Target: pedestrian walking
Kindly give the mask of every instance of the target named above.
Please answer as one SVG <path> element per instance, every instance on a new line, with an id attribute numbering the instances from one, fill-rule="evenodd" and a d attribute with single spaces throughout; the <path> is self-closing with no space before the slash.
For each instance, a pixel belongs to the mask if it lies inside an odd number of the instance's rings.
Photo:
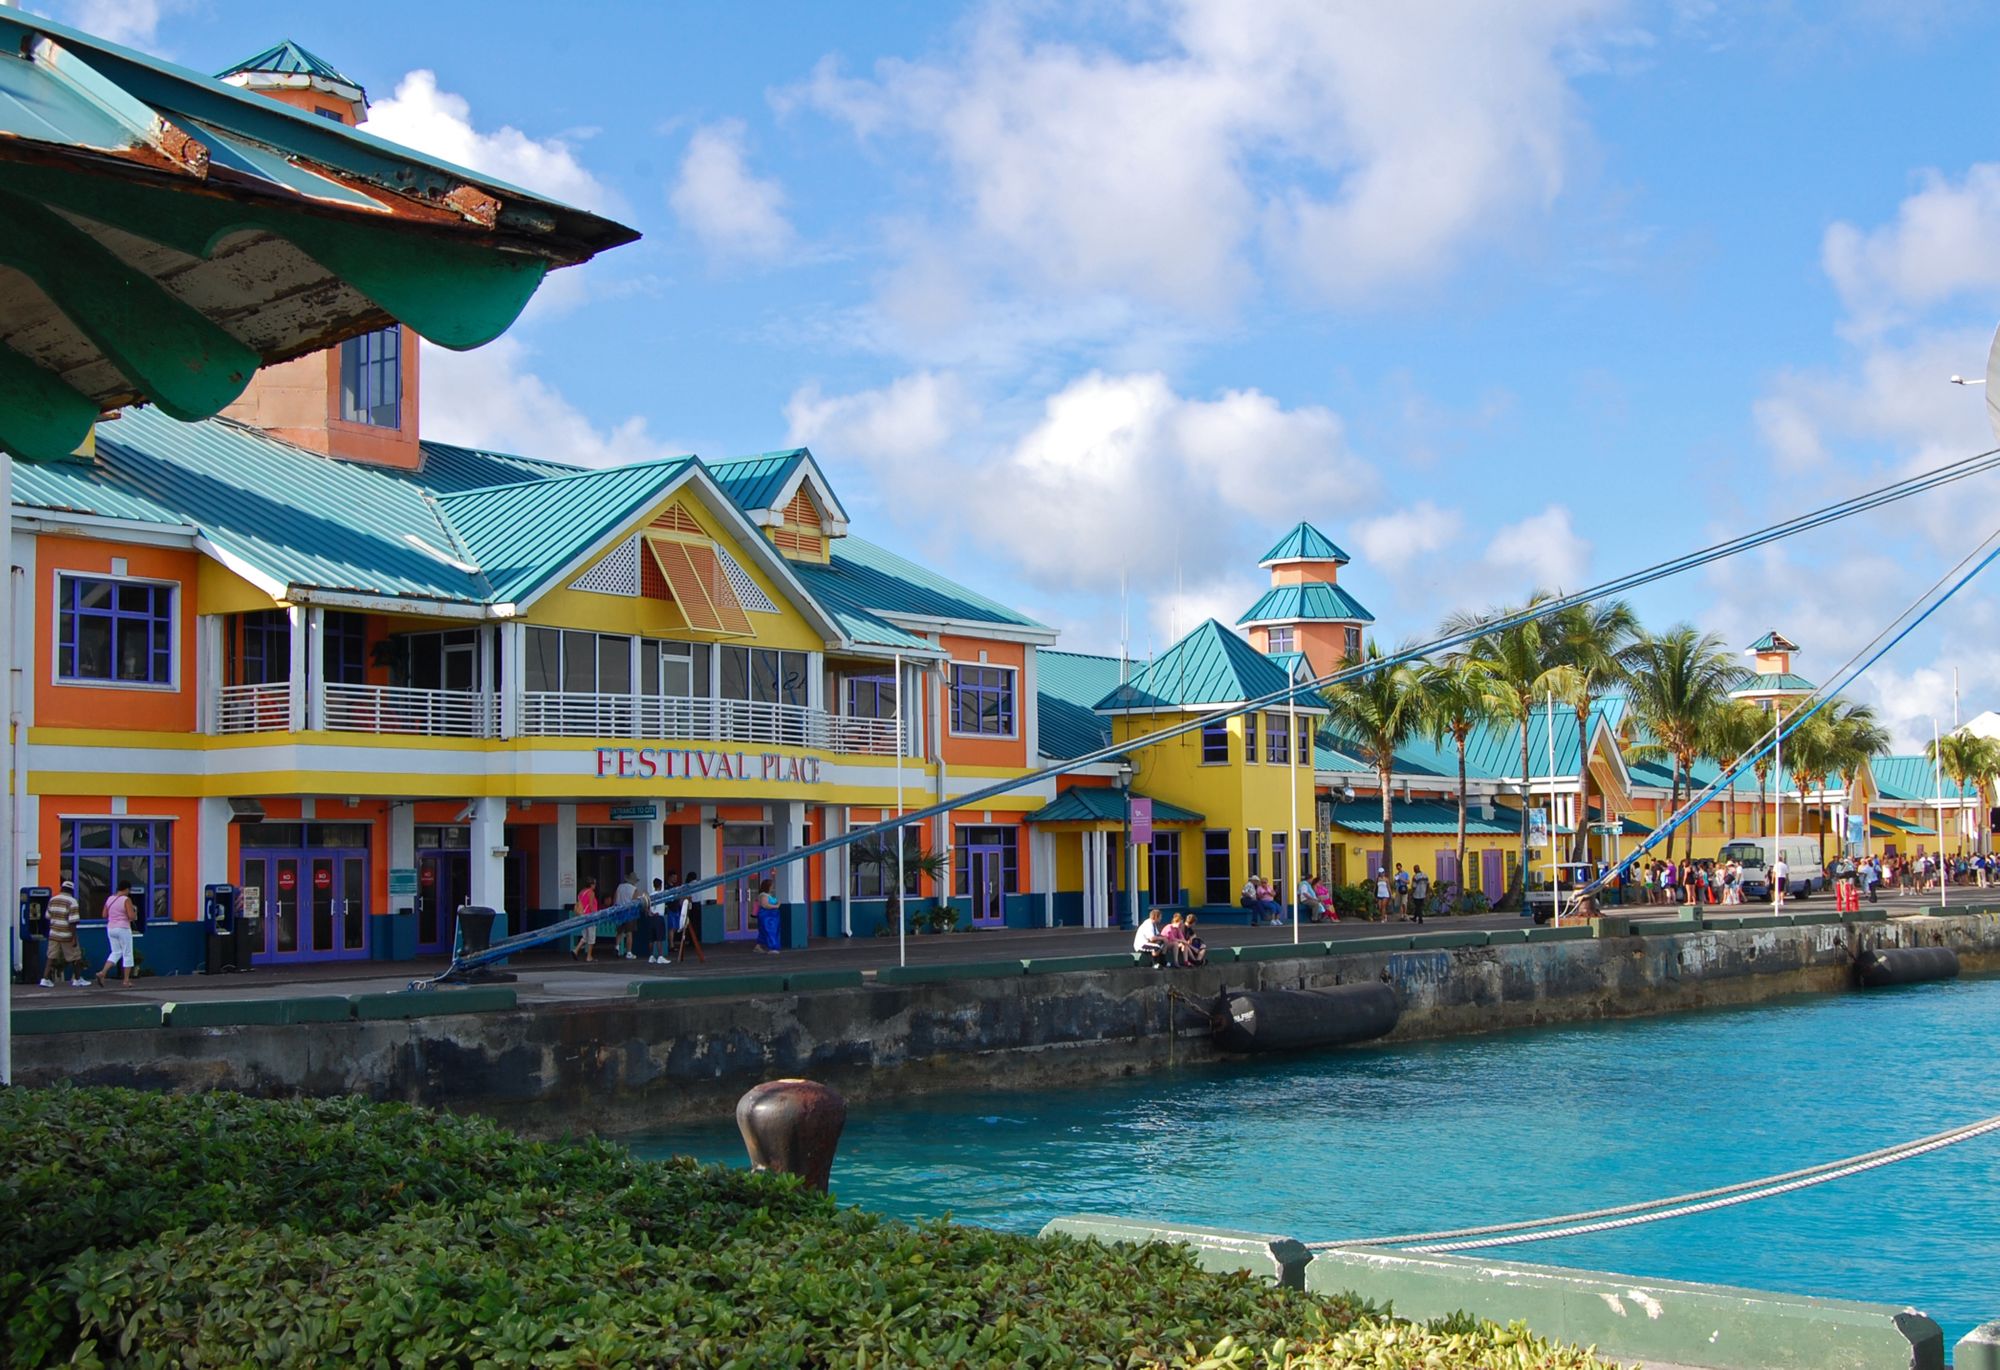
<path id="1" fill-rule="evenodd" d="M 132 885 L 129 881 L 120 885 L 107 900 L 103 912 L 109 945 L 109 954 L 105 965 L 95 979 L 100 986 L 107 984 L 109 975 L 114 966 L 122 967 L 121 985 L 129 988 L 136 965 L 133 934 L 135 911 L 131 896 Z"/>
<path id="2" fill-rule="evenodd" d="M 1414 867 L 1410 881 L 1410 906 L 1415 923 L 1422 924 L 1425 920 L 1425 910 L 1431 891 L 1431 881 L 1420 865 Z"/>
<path id="3" fill-rule="evenodd" d="M 620 959 L 636 959 L 632 945 L 639 920 L 631 919 L 617 925 L 614 949 Z M 613 899 L 613 907 L 625 906 L 638 901 L 638 888 L 636 872 L 628 872 L 624 879 L 616 888 Z"/>
<path id="4" fill-rule="evenodd" d="M 599 911 L 595 876 L 586 876 L 581 881 L 574 908 L 575 915 L 579 917 L 592 917 L 593 921 L 583 925 L 578 934 L 578 942 L 571 952 L 573 959 L 578 950 L 582 950 L 584 962 L 593 962 L 599 927 L 594 917 Z"/>
<path id="5" fill-rule="evenodd" d="M 83 987 L 89 983 L 88 971 L 77 934 L 80 912 L 73 881 L 65 880 L 47 906 L 47 953 L 40 986 L 54 987 L 56 979 L 66 979 L 70 987 Z"/>

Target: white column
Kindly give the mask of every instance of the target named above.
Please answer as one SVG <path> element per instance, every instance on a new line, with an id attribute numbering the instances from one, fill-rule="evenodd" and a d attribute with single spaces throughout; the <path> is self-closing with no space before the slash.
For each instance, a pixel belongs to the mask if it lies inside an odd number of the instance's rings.
<path id="1" fill-rule="evenodd" d="M 415 869 L 417 865 L 415 850 L 415 805 L 407 802 L 391 802 L 388 813 L 388 860 L 391 869 Z M 408 912 L 413 908 L 412 895 L 391 896 L 391 912 Z"/>
<path id="2" fill-rule="evenodd" d="M 308 613 L 309 635 L 306 645 L 306 728 L 311 729 L 324 729 L 326 722 L 325 700 L 326 696 L 324 637 L 324 609 L 315 606 Z"/>
<path id="3" fill-rule="evenodd" d="M 233 811 L 227 798 L 202 797 L 198 803 L 197 865 L 197 886 L 222 883 L 235 884 L 236 872 L 230 869 L 228 861 L 228 833 Z"/>
<path id="4" fill-rule="evenodd" d="M 655 817 L 637 824 L 637 870 L 639 887 L 642 893 L 650 893 L 653 878 L 666 876 L 664 849 L 666 840 L 665 803 L 654 800 Z"/>
<path id="5" fill-rule="evenodd" d="M 555 826 L 553 856 L 556 890 L 552 907 L 568 906 L 574 902 L 578 891 L 577 866 L 577 805 L 572 802 L 557 805 L 557 822 Z"/>
<path id="6" fill-rule="evenodd" d="M 804 826 L 805 804 L 800 801 L 788 801 L 769 805 L 769 811 L 777 830 L 777 845 L 780 853 L 790 852 L 804 845 Z M 777 869 L 774 892 L 781 903 L 799 905 L 805 902 L 809 887 L 803 862 L 791 862 Z"/>
<path id="7" fill-rule="evenodd" d="M 223 661 L 223 633 L 225 621 L 220 615 L 198 615 L 195 621 L 192 681 L 197 701 L 197 729 L 204 734 L 213 734 L 218 731 L 219 693 L 224 682 Z"/>
<path id="8" fill-rule="evenodd" d="M 1104 906 L 1107 893 L 1104 887 L 1104 859 L 1103 834 L 1087 830 L 1081 835 L 1084 895 L 1083 925 L 1090 928 L 1106 927 Z"/>
<path id="9" fill-rule="evenodd" d="M 475 676 L 479 698 L 482 705 L 481 718 L 489 721 L 496 718 L 497 710 L 495 702 L 499 692 L 499 684 L 493 667 L 497 629 L 493 623 L 482 623 L 477 627 Z"/>
<path id="10" fill-rule="evenodd" d="M 840 935 L 852 937 L 851 908 L 851 868 L 849 847 L 838 847 L 829 852 L 823 860 L 828 901 L 838 901 Z M 846 835 L 850 828 L 848 810 L 843 806 L 827 806 L 823 809 L 825 836 L 829 838 Z"/>
<path id="11" fill-rule="evenodd" d="M 696 859 L 694 867 L 702 880 L 712 879 L 720 873 L 720 860 L 714 825 L 717 815 L 716 805 L 702 805 L 699 810 L 700 816 L 696 838 Z M 704 901 L 719 901 L 721 895 L 716 891 L 710 891 L 701 896 Z"/>
<path id="12" fill-rule="evenodd" d="M 290 695 L 289 730 L 296 732 L 308 727 L 307 701 L 309 690 L 308 669 L 309 611 L 302 606 L 294 605 L 287 609 L 289 624 L 289 662 L 288 679 Z"/>
<path id="13" fill-rule="evenodd" d="M 507 622 L 500 625 L 501 641 L 501 669 L 499 715 L 500 737 L 510 739 L 521 735 L 522 698 L 525 692 L 526 625 L 518 622 Z"/>
<path id="14" fill-rule="evenodd" d="M 495 921 L 492 937 L 497 941 L 508 933 L 510 915 L 518 920 L 521 911 L 507 911 L 504 904 L 505 832 L 506 802 L 504 798 L 484 797 L 474 801 L 470 839 L 470 901 L 473 905 L 494 908 L 500 915 Z"/>

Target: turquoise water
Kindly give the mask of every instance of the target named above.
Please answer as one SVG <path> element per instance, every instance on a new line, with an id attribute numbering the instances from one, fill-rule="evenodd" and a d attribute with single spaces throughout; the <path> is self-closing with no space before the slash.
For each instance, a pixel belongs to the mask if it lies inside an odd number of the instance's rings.
<path id="1" fill-rule="evenodd" d="M 1191 1068 L 1082 1089 L 934 1095 L 855 1110 L 832 1177 L 839 1199 L 903 1217 L 937 1216 L 1028 1232 L 1057 1214 L 1099 1212 L 1285 1233 L 1307 1240 L 1413 1231 L 1542 1216 L 1689 1191 L 1862 1152 L 2000 1112 L 2000 979 L 1986 978 L 1862 994 L 1791 999 L 1751 1009 L 1591 1024 L 1234 1066 Z M 2000 1312 L 2000 1133 L 1876 1171 L 1701 1216 L 1493 1252 L 1510 1259 L 1914 1305 L 1939 1320 L 1950 1341 Z M 744 1164 L 733 1125 L 655 1134 L 636 1149 Z"/>

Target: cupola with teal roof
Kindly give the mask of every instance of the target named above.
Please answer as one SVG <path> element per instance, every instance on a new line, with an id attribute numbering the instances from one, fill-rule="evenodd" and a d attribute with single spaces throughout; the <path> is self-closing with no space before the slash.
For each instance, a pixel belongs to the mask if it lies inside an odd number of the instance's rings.
<path id="1" fill-rule="evenodd" d="M 331 64 L 290 39 L 286 39 L 216 74 L 219 80 L 275 99 L 294 107 L 353 126 L 366 118 L 368 103 L 364 88 Z"/>
<path id="2" fill-rule="evenodd" d="M 1810 695 L 1817 688 L 1813 683 L 1792 671 L 1792 655 L 1801 650 L 1798 644 L 1773 629 L 1767 632 L 1745 650 L 1754 659 L 1753 674 L 1731 693 L 1732 698 L 1748 700 L 1768 710 L 1780 699 Z"/>
<path id="3" fill-rule="evenodd" d="M 1325 675 L 1361 655 L 1362 628 L 1375 620 L 1363 605 L 1337 583 L 1339 570 L 1351 560 L 1339 546 L 1310 523 L 1302 520 L 1261 557 L 1258 564 L 1271 572 L 1271 588 L 1237 620 L 1258 652 L 1273 656 L 1301 655 L 1314 675 Z"/>

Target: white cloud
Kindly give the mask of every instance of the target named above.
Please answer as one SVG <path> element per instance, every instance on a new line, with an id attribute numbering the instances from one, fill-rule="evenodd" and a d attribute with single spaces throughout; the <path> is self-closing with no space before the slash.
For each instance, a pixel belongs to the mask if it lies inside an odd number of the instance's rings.
<path id="1" fill-rule="evenodd" d="M 390 98 L 373 102 L 365 126 L 368 132 L 574 206 L 604 212 L 616 211 L 618 197 L 579 162 L 569 144 L 560 138 L 536 139 L 508 125 L 484 132 L 473 125 L 469 102 L 462 96 L 439 89 L 435 73 L 420 68 L 405 75 Z"/>
<path id="2" fill-rule="evenodd" d="M 680 454 L 689 449 L 653 438 L 643 417 L 631 416 L 608 428 L 597 426 L 553 387 L 529 369 L 531 354 L 517 338 L 504 337 L 470 352 L 454 352 L 425 342 L 422 346 L 423 385 L 421 422 L 426 438 L 590 466 L 610 465 Z"/>
<path id="3" fill-rule="evenodd" d="M 786 406 L 789 446 L 813 446 L 828 454 L 864 460 L 881 473 L 897 479 L 920 478 L 921 468 L 947 460 L 953 445 L 978 415 L 957 376 L 925 372 L 903 377 L 880 389 L 827 397 L 815 383 L 797 390 Z"/>
<path id="4" fill-rule="evenodd" d="M 1428 499 L 1355 524 L 1350 536 L 1370 570 L 1393 575 L 1402 573 L 1418 561 L 1432 557 L 1458 541 L 1465 525 L 1459 510 L 1442 508 Z"/>
<path id="5" fill-rule="evenodd" d="M 2000 239 L 2000 163 L 1973 165 L 1957 183 L 1932 170 L 1921 175 L 1922 188 L 1901 203 L 1893 221 L 1867 232 L 1843 221 L 1828 228 L 1823 241 L 1822 264 L 1859 328 L 1876 327 L 1967 293 L 1989 296 L 2000 291 L 2000 253 L 1993 250 Z"/>
<path id="6" fill-rule="evenodd" d="M 1568 590 L 1584 588 L 1592 554 L 1592 543 L 1576 534 L 1568 507 L 1553 504 L 1538 513 L 1499 528 L 1488 544 L 1483 557 L 1493 573 L 1514 583 L 1516 589 L 1525 591 L 1537 588 Z"/>
<path id="7" fill-rule="evenodd" d="M 1064 12 L 1002 5 L 988 11 L 951 56 L 931 62 L 882 61 L 869 78 L 849 78 L 828 61 L 780 106 L 807 104 L 846 122 L 865 140 L 908 134 L 949 168 L 964 217 L 946 229 L 962 254 L 1061 294 L 1110 290 L 1165 307 L 1213 313 L 1235 306 L 1257 282 L 1260 252 L 1282 284 L 1337 302 L 1369 297 L 1445 274 L 1477 246 L 1544 208 L 1561 192 L 1581 131 L 1565 58 L 1600 34 L 1615 0 L 1542 0 L 1503 7 L 1433 3 L 1385 7 L 1368 0 L 1276 0 L 1249 6 L 1222 0 L 1130 5 L 1127 49 L 1031 32 L 1031 21 L 1061 24 Z"/>
<path id="8" fill-rule="evenodd" d="M 785 193 L 777 180 L 754 176 L 747 165 L 745 124 L 733 119 L 698 127 L 691 137 L 676 180 L 669 192 L 669 204 L 682 222 L 715 258 L 767 262 L 781 258 L 792 246 L 795 234 L 784 213 Z"/>
<path id="9" fill-rule="evenodd" d="M 155 42 L 160 21 L 168 14 L 192 9 L 191 0 L 70 0 L 53 6 L 53 13 L 64 23 L 115 43 L 148 47 Z"/>

